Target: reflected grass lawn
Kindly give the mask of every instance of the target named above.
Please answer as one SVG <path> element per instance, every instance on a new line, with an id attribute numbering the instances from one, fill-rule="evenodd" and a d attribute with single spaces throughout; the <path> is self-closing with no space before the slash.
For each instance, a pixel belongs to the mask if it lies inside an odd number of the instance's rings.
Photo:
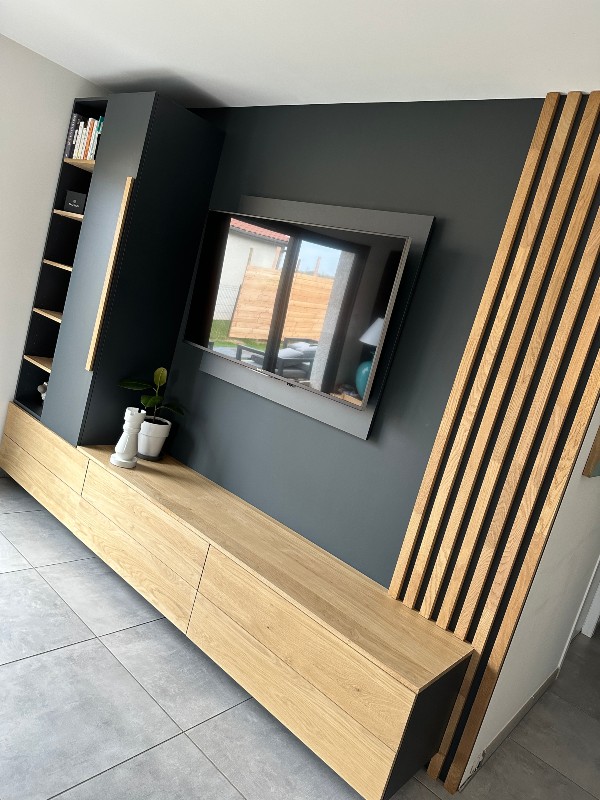
<path id="1" fill-rule="evenodd" d="M 264 351 L 266 346 L 266 342 L 252 339 L 229 338 L 230 320 L 213 320 L 210 331 L 209 340 L 213 343 L 213 347 L 234 347 L 239 344 L 247 345 L 247 346 Z"/>

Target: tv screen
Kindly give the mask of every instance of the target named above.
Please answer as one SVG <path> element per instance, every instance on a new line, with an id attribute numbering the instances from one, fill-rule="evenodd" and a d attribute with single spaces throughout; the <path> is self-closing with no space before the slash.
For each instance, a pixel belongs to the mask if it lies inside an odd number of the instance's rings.
<path id="1" fill-rule="evenodd" d="M 203 354 L 199 365 L 192 353 L 184 349 L 199 371 L 360 438 L 367 439 L 378 406 L 415 285 L 433 221 L 431 216 L 248 196 L 241 196 L 233 210 L 211 210 L 206 217 L 184 337 L 186 343 Z"/>
<path id="2" fill-rule="evenodd" d="M 210 212 L 201 257 L 201 267 L 208 264 L 212 279 L 210 301 L 200 310 L 201 320 L 190 319 L 188 338 L 215 354 L 233 361 L 244 367 L 360 408 L 367 404 L 406 261 L 409 238 L 388 236 L 217 212 Z"/>

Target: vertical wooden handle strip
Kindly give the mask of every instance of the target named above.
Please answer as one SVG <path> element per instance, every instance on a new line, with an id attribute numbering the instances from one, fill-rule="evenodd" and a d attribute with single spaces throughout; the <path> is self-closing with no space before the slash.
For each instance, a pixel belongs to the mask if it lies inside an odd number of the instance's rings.
<path id="1" fill-rule="evenodd" d="M 134 177 L 127 177 L 119 211 L 116 228 L 108 261 L 98 309 L 85 368 L 88 372 L 93 370 L 96 353 L 106 309 L 111 284 L 127 212 L 129 202 L 134 181 Z"/>

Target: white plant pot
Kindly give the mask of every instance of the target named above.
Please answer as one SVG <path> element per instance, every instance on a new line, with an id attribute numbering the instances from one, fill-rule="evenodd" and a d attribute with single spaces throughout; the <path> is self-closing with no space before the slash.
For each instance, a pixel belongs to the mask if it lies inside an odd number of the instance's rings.
<path id="1" fill-rule="evenodd" d="M 138 436 L 138 457 L 148 460 L 158 460 L 164 443 L 169 434 L 171 427 L 171 422 L 161 417 L 156 417 L 156 420 L 160 420 L 159 424 L 153 422 L 147 419 L 142 423 L 140 432 Z"/>

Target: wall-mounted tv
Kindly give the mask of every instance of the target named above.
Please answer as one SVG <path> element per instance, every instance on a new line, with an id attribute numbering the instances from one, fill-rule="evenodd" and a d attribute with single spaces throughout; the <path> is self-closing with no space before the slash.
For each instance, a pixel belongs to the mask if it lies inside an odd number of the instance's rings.
<path id="1" fill-rule="evenodd" d="M 433 219 L 429 217 L 246 197 L 237 211 L 209 211 L 203 237 L 186 330 L 186 341 L 206 351 L 201 363 L 203 371 L 365 439 L 387 374 Z"/>

